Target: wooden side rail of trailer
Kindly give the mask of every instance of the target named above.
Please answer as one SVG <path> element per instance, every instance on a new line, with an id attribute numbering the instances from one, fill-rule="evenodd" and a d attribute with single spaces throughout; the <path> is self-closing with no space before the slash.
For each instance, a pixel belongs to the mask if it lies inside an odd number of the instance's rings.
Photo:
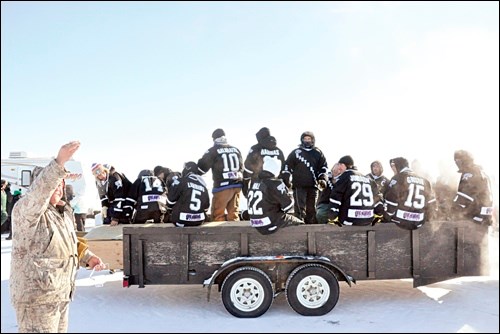
<path id="1" fill-rule="evenodd" d="M 310 225 L 286 227 L 271 235 L 260 235 L 247 221 L 237 222 L 211 222 L 198 227 L 177 228 L 169 224 L 123 225 L 123 256 L 124 286 L 160 284 L 202 284 L 209 287 L 217 285 L 226 309 L 236 317 L 258 317 L 266 312 L 277 293 L 285 292 L 290 306 L 301 315 L 322 315 L 328 313 L 337 303 L 339 292 L 338 281 L 345 281 L 350 285 L 357 280 L 398 279 L 413 278 L 414 287 L 462 276 L 489 275 L 488 227 L 465 221 L 430 221 L 418 230 L 408 231 L 391 224 L 359 227 L 350 226 Z"/>

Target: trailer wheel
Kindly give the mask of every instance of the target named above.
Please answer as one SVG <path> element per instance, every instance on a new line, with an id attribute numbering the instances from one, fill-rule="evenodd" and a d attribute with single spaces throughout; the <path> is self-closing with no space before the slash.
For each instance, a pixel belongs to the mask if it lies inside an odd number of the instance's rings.
<path id="1" fill-rule="evenodd" d="M 223 282 L 221 290 L 223 303 L 227 311 L 238 318 L 254 318 L 263 315 L 270 307 L 273 301 L 274 295 L 274 291 L 272 283 L 267 274 L 261 270 L 254 267 L 242 267 L 233 271 L 227 276 Z"/>
<path id="2" fill-rule="evenodd" d="M 302 315 L 307 316 L 319 316 L 324 315 L 331 311 L 335 306 L 339 297 L 339 283 L 334 273 L 325 266 L 317 264 L 305 264 L 296 268 L 288 277 L 285 290 L 288 303 L 293 310 Z"/>

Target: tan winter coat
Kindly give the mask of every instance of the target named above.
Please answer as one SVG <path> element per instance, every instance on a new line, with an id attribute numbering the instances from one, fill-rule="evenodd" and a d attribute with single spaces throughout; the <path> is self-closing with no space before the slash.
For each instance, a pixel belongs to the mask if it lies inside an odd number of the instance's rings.
<path id="1" fill-rule="evenodd" d="M 69 205 L 65 205 L 63 213 L 49 203 L 51 196 L 67 172 L 53 160 L 49 165 L 42 170 L 27 193 L 20 199 L 13 209 L 12 216 L 13 239 L 11 267 L 10 286 L 11 301 L 14 306 L 22 304 L 41 304 L 66 301 L 70 301 L 73 295 L 77 271 L 79 264 L 84 265 L 94 254 L 89 251 L 84 243 L 77 239 L 73 213 Z"/>

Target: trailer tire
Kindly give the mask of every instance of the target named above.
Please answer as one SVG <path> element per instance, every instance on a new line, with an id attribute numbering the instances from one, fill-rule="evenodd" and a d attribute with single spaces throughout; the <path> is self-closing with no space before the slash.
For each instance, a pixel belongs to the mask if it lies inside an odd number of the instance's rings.
<path id="1" fill-rule="evenodd" d="M 325 266 L 317 264 L 306 264 L 298 267 L 291 272 L 287 280 L 285 290 L 288 303 L 293 310 L 302 315 L 307 316 L 319 316 L 327 314 L 334 308 L 338 301 L 339 297 L 339 285 L 338 280 L 333 272 Z"/>
<path id="2" fill-rule="evenodd" d="M 221 288 L 222 300 L 226 310 L 234 316 L 240 318 L 255 318 L 264 314 L 270 307 L 274 298 L 274 291 L 272 283 L 268 275 L 260 269 L 253 267 L 241 267 L 231 272 L 224 280 Z"/>

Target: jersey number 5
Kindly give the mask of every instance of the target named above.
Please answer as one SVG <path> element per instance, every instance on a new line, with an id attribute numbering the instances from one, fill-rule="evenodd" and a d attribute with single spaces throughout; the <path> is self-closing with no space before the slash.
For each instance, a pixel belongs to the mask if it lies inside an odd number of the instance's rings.
<path id="1" fill-rule="evenodd" d="M 193 189 L 191 193 L 191 199 L 189 208 L 194 211 L 196 211 L 200 210 L 201 206 L 201 201 L 198 197 L 201 195 L 201 191 Z"/>

